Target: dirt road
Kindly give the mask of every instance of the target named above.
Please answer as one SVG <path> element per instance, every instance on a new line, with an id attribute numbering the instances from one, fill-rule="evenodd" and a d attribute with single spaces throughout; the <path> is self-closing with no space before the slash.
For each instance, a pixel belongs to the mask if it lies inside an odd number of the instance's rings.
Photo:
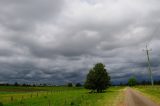
<path id="1" fill-rule="evenodd" d="M 156 104 L 152 101 L 146 97 L 145 97 L 142 95 L 137 91 L 130 88 L 126 88 L 125 95 L 125 106 L 160 106 Z"/>

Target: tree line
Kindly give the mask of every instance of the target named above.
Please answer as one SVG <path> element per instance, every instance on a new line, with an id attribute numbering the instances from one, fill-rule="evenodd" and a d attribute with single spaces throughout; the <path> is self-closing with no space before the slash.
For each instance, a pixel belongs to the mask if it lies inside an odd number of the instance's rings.
<path id="1" fill-rule="evenodd" d="M 52 85 L 44 83 L 45 84 L 27 84 L 25 83 L 21 84 L 17 82 L 13 83 L 15 84 L 4 83 L 0 84 L 0 86 L 21 86 L 28 87 L 26 86 L 32 87 L 36 87 L 36 86 L 40 87 L 51 86 L 58 86 L 56 85 Z M 75 87 L 81 87 L 84 86 L 80 83 L 72 84 L 74 83 L 68 83 L 65 85 L 60 85 L 62 86 Z"/>

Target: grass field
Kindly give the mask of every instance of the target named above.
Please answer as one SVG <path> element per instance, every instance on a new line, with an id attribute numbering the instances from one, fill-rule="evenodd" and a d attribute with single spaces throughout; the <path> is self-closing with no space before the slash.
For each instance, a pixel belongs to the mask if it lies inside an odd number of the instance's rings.
<path id="1" fill-rule="evenodd" d="M 89 91 L 83 88 L 67 87 L 21 87 L 5 86 L 1 86 L 0 89 L 0 106 L 116 106 L 120 101 L 121 103 L 122 89 L 123 91 L 124 87 L 111 87 L 108 89 L 107 89 L 105 93 L 93 93 L 91 94 L 87 92 Z"/>
<path id="2" fill-rule="evenodd" d="M 134 88 L 142 92 L 143 94 L 151 99 L 157 103 L 160 104 L 160 86 L 137 86 Z"/>

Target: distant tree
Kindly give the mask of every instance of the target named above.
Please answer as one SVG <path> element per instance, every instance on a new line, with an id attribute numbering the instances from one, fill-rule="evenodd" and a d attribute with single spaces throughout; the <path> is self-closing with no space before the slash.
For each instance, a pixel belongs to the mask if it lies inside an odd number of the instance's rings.
<path id="1" fill-rule="evenodd" d="M 158 81 L 159 80 L 155 80 L 154 83 L 155 85 L 159 85 L 160 84 L 160 80 Z"/>
<path id="2" fill-rule="evenodd" d="M 67 85 L 68 87 L 72 87 L 74 85 L 72 83 L 68 83 Z"/>
<path id="3" fill-rule="evenodd" d="M 22 86 L 27 86 L 27 84 L 23 83 Z"/>
<path id="4" fill-rule="evenodd" d="M 16 82 L 15 81 L 14 86 L 19 86 L 18 82 Z"/>
<path id="5" fill-rule="evenodd" d="M 81 87 L 82 86 L 81 83 L 76 83 L 75 87 L 76 86 L 77 87 Z"/>
<path id="6" fill-rule="evenodd" d="M 146 85 L 146 81 L 145 80 L 141 81 L 140 85 L 141 84 L 142 85 Z"/>
<path id="7" fill-rule="evenodd" d="M 101 63 L 97 63 L 92 69 L 91 68 L 88 74 L 84 85 L 86 89 L 91 89 L 93 91 L 101 92 L 107 88 L 110 84 L 110 76 L 108 74 L 106 68 L 105 70 L 105 65 Z"/>
<path id="8" fill-rule="evenodd" d="M 158 82 L 158 85 L 160 85 L 160 79 Z"/>
<path id="9" fill-rule="evenodd" d="M 47 86 L 46 82 L 45 84 L 44 82 L 43 86 Z"/>
<path id="10" fill-rule="evenodd" d="M 135 77 L 131 77 L 128 81 L 128 85 L 130 86 L 134 86 L 138 83 L 137 82 Z"/>
<path id="11" fill-rule="evenodd" d="M 123 83 L 121 81 L 119 85 L 122 86 L 123 86 Z"/>

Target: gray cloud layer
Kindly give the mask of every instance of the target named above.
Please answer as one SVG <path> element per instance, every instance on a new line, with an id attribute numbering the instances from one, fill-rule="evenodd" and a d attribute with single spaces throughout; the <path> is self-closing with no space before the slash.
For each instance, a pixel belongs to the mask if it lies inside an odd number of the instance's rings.
<path id="1" fill-rule="evenodd" d="M 149 42 L 149 47 L 152 48 L 151 56 L 153 73 L 156 79 L 160 76 L 159 68 L 160 48 L 159 50 L 160 42 L 159 30 L 160 28 L 160 1 L 156 0 L 149 1 L 145 0 L 92 0 L 76 0 L 72 1 L 68 0 L 19 0 L 0 0 L 0 82 L 8 82 L 16 81 L 27 82 L 31 81 L 52 82 L 56 84 L 70 82 L 70 81 L 77 82 L 83 82 L 86 74 L 87 74 L 89 69 L 97 62 L 104 62 L 112 78 L 112 81 L 123 81 L 132 75 L 139 76 L 143 79 L 147 78 L 148 73 L 147 69 L 146 56 L 142 49 L 145 48 L 145 44 Z"/>

